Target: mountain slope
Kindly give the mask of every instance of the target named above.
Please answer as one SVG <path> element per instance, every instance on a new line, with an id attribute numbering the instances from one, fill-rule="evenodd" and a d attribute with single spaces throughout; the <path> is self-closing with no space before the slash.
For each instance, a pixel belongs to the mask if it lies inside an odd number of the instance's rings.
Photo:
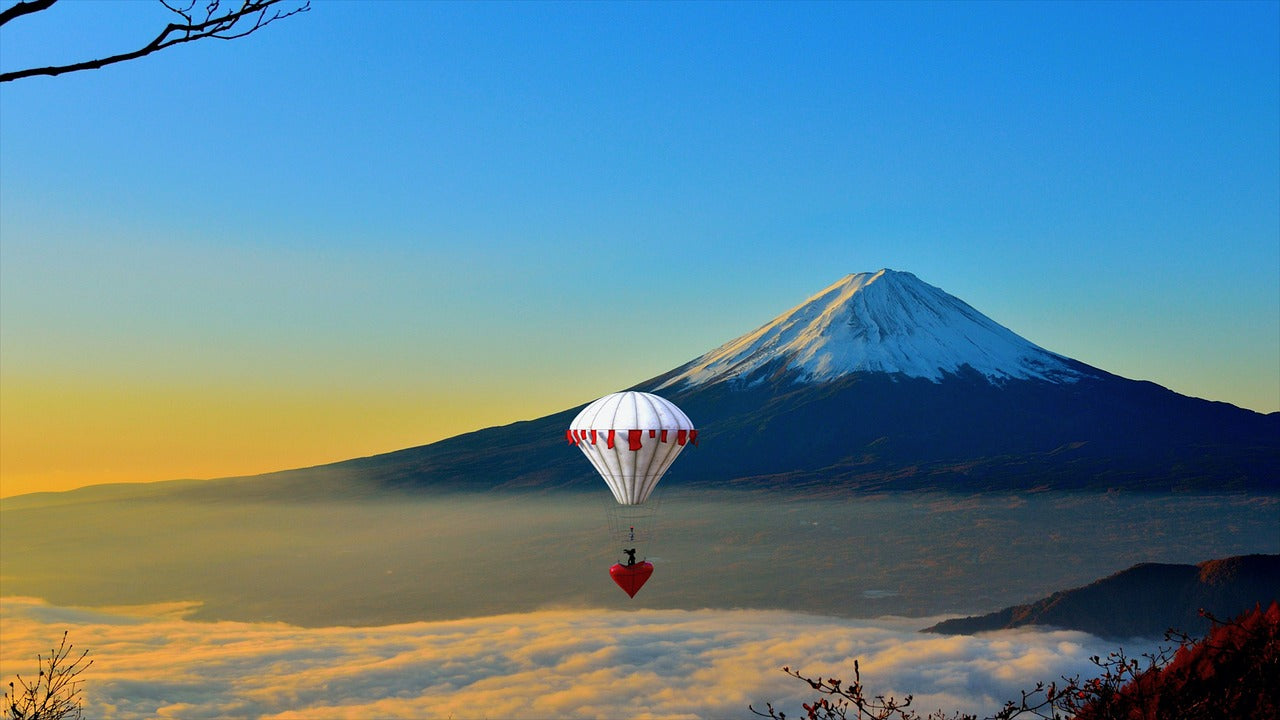
<path id="1" fill-rule="evenodd" d="M 1194 634 L 1207 630 L 1209 622 L 1198 614 L 1202 607 L 1221 619 L 1229 619 L 1260 604 L 1263 608 L 1280 599 L 1280 555 L 1248 555 L 1208 561 L 1193 565 L 1143 563 L 1085 586 L 1055 593 L 1032 603 L 1010 607 L 988 615 L 947 620 L 924 630 L 944 634 L 966 634 L 1031 625 L 1048 626 L 1085 631 L 1103 637 L 1159 636 L 1171 628 Z"/>
<path id="2" fill-rule="evenodd" d="M 699 429 L 699 447 L 683 453 L 662 482 L 668 485 L 686 483 L 785 488 L 791 492 L 936 488 L 969 491 L 1045 488 L 1280 492 L 1280 412 L 1266 416 L 1234 406 L 1183 396 L 1151 383 L 1124 379 L 1043 349 L 1004 328 L 961 301 L 907 273 L 884 271 L 848 276 L 763 327 L 664 374 L 626 389 L 653 391 L 679 404 Z M 563 435 L 580 406 L 539 419 L 468 433 L 425 446 L 275 476 L 413 489 L 555 489 L 595 486 L 600 480 Z"/>

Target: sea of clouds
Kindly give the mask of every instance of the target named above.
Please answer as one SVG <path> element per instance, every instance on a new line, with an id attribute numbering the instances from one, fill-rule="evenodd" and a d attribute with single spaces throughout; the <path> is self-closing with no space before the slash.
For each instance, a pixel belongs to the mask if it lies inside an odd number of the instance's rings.
<path id="1" fill-rule="evenodd" d="M 0 600 L 0 672 L 7 683 L 15 673 L 34 674 L 36 653 L 47 654 L 66 629 L 77 648 L 87 648 L 95 664 L 83 675 L 87 716 L 98 718 L 261 718 L 305 720 L 324 718 L 745 718 L 768 701 L 791 714 L 814 695 L 808 685 L 780 672 L 785 664 L 809 674 L 850 678 L 854 659 L 860 659 L 863 681 L 874 694 L 915 695 L 915 708 L 991 712 L 1038 681 L 1094 672 L 1089 659 L 1116 646 L 1084 633 L 1061 631 L 1007 631 L 977 636 L 940 636 L 916 632 L 936 618 L 852 620 L 767 610 L 610 610 L 571 608 L 455 620 L 362 627 L 305 628 L 281 623 L 189 620 L 194 604 L 92 609 L 59 607 L 34 598 L 11 597 Z M 1124 648 L 1130 653 L 1150 650 L 1156 641 L 1136 641 Z"/>

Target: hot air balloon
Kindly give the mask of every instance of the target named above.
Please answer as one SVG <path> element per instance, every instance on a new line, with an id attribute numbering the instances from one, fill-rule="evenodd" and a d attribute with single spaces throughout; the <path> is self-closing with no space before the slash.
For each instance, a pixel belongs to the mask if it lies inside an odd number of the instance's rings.
<path id="1" fill-rule="evenodd" d="M 566 435 L 569 442 L 578 446 L 608 485 L 616 502 L 610 518 L 616 538 L 623 545 L 619 549 L 628 555 L 627 564 L 617 563 L 610 568 L 610 577 L 633 598 L 654 571 L 650 561 L 635 561 L 635 548 L 639 521 L 652 513 L 642 509 L 661 478 L 686 445 L 697 443 L 697 431 L 687 416 L 674 404 L 656 395 L 635 391 L 608 394 L 586 406 L 571 423 Z M 641 536 L 647 528 L 640 527 Z"/>

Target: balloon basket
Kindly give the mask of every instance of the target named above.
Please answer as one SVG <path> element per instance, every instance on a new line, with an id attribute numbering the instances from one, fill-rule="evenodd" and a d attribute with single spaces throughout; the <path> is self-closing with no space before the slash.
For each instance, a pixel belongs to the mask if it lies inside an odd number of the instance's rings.
<path id="1" fill-rule="evenodd" d="M 647 562 L 639 562 L 633 565 L 614 564 L 610 569 L 610 576 L 621 589 L 633 598 L 653 573 L 653 565 Z"/>

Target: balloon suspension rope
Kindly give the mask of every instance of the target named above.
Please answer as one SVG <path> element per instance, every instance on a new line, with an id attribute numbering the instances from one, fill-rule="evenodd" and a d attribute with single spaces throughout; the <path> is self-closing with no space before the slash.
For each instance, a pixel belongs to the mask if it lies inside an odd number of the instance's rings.
<path id="1" fill-rule="evenodd" d="M 637 564 L 635 558 L 636 552 L 636 548 L 633 547 L 622 551 L 629 557 L 625 566 L 631 567 Z M 634 526 L 629 526 L 629 543 L 635 543 L 635 531 Z"/>

